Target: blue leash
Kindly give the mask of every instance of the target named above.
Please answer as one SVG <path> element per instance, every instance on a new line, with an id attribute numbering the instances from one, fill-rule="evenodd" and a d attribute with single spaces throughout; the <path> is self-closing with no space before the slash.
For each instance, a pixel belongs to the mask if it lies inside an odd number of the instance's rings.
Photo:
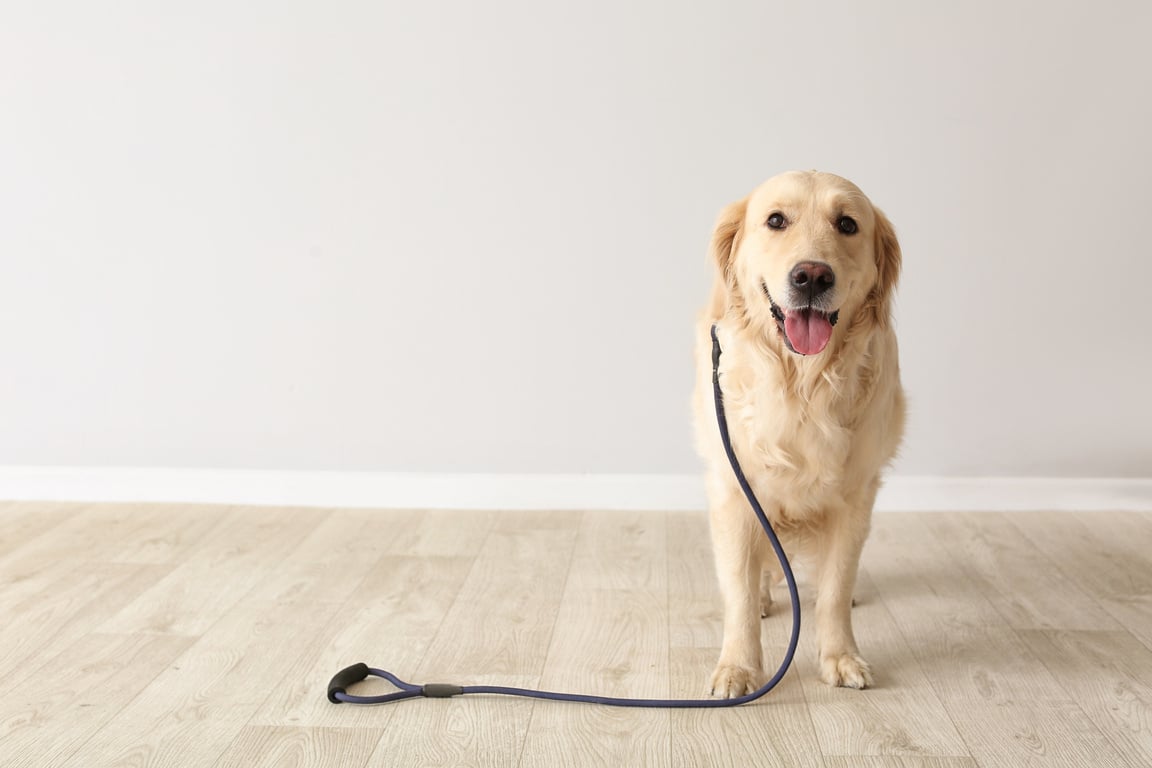
<path id="1" fill-rule="evenodd" d="M 711 329 L 713 374 L 712 378 L 717 421 L 723 445 L 736 478 L 770 541 L 782 568 L 790 594 L 792 613 L 792 631 L 787 651 L 776 673 L 763 687 L 752 693 L 730 699 L 636 699 L 553 692 L 502 686 L 461 686 L 446 684 L 415 685 L 402 680 L 387 671 L 370 667 L 362 662 L 343 669 L 333 677 L 328 686 L 327 698 L 333 703 L 380 704 L 418 697 L 439 698 L 473 694 L 494 694 L 625 707 L 662 708 L 710 708 L 738 706 L 761 698 L 780 682 L 792 663 L 799 639 L 801 618 L 798 592 L 793 571 L 776 534 L 744 475 L 731 443 L 720 384 L 718 369 L 721 349 L 714 324 Z M 385 679 L 398 689 L 395 693 L 373 696 L 363 696 L 346 693 L 347 687 L 363 680 L 370 676 Z"/>

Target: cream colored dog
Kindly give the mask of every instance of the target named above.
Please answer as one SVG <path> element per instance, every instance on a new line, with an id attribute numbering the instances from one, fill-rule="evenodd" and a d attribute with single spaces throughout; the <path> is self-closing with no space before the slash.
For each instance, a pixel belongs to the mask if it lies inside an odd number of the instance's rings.
<path id="1" fill-rule="evenodd" d="M 858 651 L 851 624 L 852 593 L 882 469 L 892 459 L 902 436 L 905 407 L 899 376 L 897 345 L 891 322 L 891 300 L 901 267 L 901 252 L 890 222 L 854 184 L 836 175 L 794 171 L 771 179 L 720 214 L 710 245 L 716 270 L 711 302 L 698 320 L 696 419 L 699 450 L 707 463 L 707 483 L 715 561 L 724 602 L 723 646 L 710 686 L 714 696 L 735 697 L 755 690 L 765 682 L 759 622 L 772 605 L 770 587 L 783 577 L 772 549 L 733 476 L 718 435 L 712 391 L 710 326 L 716 322 L 721 346 L 720 378 L 734 448 L 746 475 L 789 554 L 812 560 L 817 587 L 815 607 L 820 677 L 830 685 L 863 688 L 872 684 L 871 670 Z"/>

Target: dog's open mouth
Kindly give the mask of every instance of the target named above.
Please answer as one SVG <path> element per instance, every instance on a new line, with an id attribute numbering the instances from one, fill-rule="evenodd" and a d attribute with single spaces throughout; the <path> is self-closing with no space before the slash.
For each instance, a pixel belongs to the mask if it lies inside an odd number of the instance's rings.
<path id="1" fill-rule="evenodd" d="M 826 347 L 837 319 L 837 312 L 828 313 L 809 307 L 796 310 L 789 309 L 783 312 L 784 318 L 781 324 L 786 342 L 793 351 L 803 355 L 811 355 L 818 354 Z"/>
<path id="2" fill-rule="evenodd" d="M 820 353 L 826 346 L 831 338 L 832 330 L 838 319 L 839 311 L 825 312 L 812 306 L 784 309 L 775 303 L 765 286 L 764 291 L 768 298 L 773 316 L 776 320 L 786 344 L 791 351 L 803 355 L 814 355 Z"/>

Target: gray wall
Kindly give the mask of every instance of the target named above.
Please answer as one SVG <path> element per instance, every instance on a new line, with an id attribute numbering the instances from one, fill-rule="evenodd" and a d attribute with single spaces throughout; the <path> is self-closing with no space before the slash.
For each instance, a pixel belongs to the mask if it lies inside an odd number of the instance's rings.
<path id="1" fill-rule="evenodd" d="M 501 472 L 694 473 L 689 410 L 692 317 L 706 294 L 705 246 L 716 211 L 769 175 L 791 168 L 820 168 L 853 178 L 897 223 L 907 269 L 897 312 L 912 416 L 900 474 L 1137 476 L 1152 474 L 1152 345 L 1149 320 L 1152 102 L 1151 4 L 1144 2 L 793 3 L 535 2 L 92 3 L 64 0 L 6 5 L 0 13 L 0 464 Z"/>

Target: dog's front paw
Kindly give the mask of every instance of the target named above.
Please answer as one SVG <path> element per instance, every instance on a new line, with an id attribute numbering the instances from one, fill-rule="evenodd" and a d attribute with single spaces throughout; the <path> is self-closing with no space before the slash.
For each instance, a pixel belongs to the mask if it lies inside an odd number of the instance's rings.
<path id="1" fill-rule="evenodd" d="M 820 676 L 823 681 L 832 686 L 862 689 L 873 685 L 873 679 L 870 665 L 855 653 L 836 654 L 822 655 L 820 663 Z"/>
<path id="2" fill-rule="evenodd" d="M 736 698 L 753 692 L 759 689 L 765 682 L 764 673 L 760 670 L 741 666 L 720 664 L 716 668 L 711 679 L 710 691 L 711 695 L 717 698 Z"/>

